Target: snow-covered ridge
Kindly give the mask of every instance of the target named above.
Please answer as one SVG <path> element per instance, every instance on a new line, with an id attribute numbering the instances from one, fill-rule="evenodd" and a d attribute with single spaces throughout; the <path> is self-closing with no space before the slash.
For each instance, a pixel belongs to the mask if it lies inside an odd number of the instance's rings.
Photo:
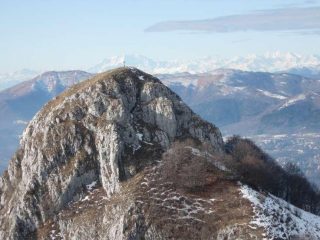
<path id="1" fill-rule="evenodd" d="M 266 71 L 270 72 L 283 71 L 288 69 L 306 67 L 317 67 L 320 63 L 320 57 L 316 55 L 302 55 L 294 53 L 277 51 L 275 52 L 271 52 L 261 55 L 250 54 L 246 56 L 229 58 L 215 57 L 207 57 L 190 60 L 155 60 L 142 55 L 133 54 L 118 56 L 108 57 L 98 64 L 89 68 L 88 71 L 95 73 L 103 72 L 112 68 L 123 66 L 123 64 L 137 67 L 143 70 L 154 74 L 173 73 L 180 73 L 184 72 L 195 73 L 201 73 L 211 71 L 220 68 L 230 68 L 249 71 Z"/>
<path id="2" fill-rule="evenodd" d="M 293 237 L 301 237 L 297 239 L 320 239 L 320 217 L 312 214 L 296 207 L 281 199 L 276 197 L 271 194 L 264 195 L 256 191 L 245 185 L 241 185 L 240 190 L 243 197 L 249 200 L 252 204 L 253 210 L 255 215 L 250 224 L 252 228 L 261 227 L 265 229 L 267 237 L 266 239 L 290 239 Z"/>

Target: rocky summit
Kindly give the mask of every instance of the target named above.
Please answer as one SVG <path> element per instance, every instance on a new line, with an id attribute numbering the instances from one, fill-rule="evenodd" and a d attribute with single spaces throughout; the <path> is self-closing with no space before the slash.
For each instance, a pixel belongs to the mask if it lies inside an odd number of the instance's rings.
<path id="1" fill-rule="evenodd" d="M 23 239 L 47 222 L 54 220 L 67 205 L 81 198 L 88 190 L 84 187 L 94 182 L 104 193 L 106 198 L 110 198 L 121 190 L 121 183 L 134 176 L 147 166 L 154 163 L 161 158 L 161 154 L 177 139 L 192 138 L 207 142 L 215 146 L 217 151 L 221 151 L 223 142 L 219 130 L 210 124 L 202 120 L 189 109 L 176 94 L 171 91 L 155 78 L 136 69 L 122 68 L 108 72 L 103 73 L 89 80 L 74 86 L 47 104 L 33 119 L 24 132 L 19 149 L 11 161 L 7 171 L 3 175 L 0 186 L 1 206 L 1 221 L 0 239 L 8 238 Z M 65 222 L 64 230 L 68 232 L 73 228 L 72 224 Z M 114 224 L 114 228 L 120 228 L 122 216 L 119 215 L 119 226 Z M 105 219 L 103 224 L 110 225 L 111 220 Z M 88 224 L 96 225 L 92 220 L 88 220 Z M 117 212 L 117 207 L 112 210 Z"/>
<path id="2" fill-rule="evenodd" d="M 318 216 L 304 211 L 312 208 L 316 214 L 317 206 L 311 205 L 309 199 L 302 203 L 291 200 L 305 210 L 300 209 L 265 191 L 261 192 L 255 190 L 238 180 L 247 180 L 233 170 L 233 160 L 226 157 L 226 148 L 222 139 L 219 129 L 200 118 L 174 93 L 154 77 L 134 68 L 125 67 L 103 73 L 70 88 L 44 106 L 28 125 L 23 134 L 19 149 L 11 160 L 8 169 L 0 180 L 0 239 L 169 239 L 287 239 L 297 237 L 305 239 L 320 239 L 320 221 Z M 229 144 L 227 149 L 241 161 L 241 157 L 236 154 L 236 145 Z M 256 154 L 251 156 L 262 156 L 263 161 L 270 160 L 253 147 Z M 241 143 L 246 149 L 252 145 Z"/>

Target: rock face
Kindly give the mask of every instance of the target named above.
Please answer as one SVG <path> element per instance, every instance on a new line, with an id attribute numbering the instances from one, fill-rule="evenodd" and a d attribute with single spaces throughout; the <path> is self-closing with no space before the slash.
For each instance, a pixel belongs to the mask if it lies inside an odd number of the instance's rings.
<path id="1" fill-rule="evenodd" d="M 167 238 L 151 228 L 145 230 L 143 215 L 133 213 L 141 211 L 137 205 L 133 206 L 128 195 L 128 203 L 109 205 L 103 209 L 109 214 L 100 216 L 77 225 L 77 218 L 71 221 L 57 221 L 64 209 L 81 199 L 94 185 L 97 189 L 97 199 L 100 191 L 103 199 L 111 199 L 116 197 L 126 180 L 137 177 L 144 168 L 157 161 L 174 140 L 188 138 L 212 145 L 218 153 L 222 150 L 223 142 L 219 129 L 202 120 L 183 103 L 180 98 L 157 79 L 136 69 L 122 68 L 100 74 L 91 79 L 74 86 L 51 101 L 34 117 L 24 132 L 19 149 L 11 160 L 8 169 L 0 180 L 0 239 L 26 239 L 36 232 L 45 234 L 46 225 L 52 221 L 59 226 L 59 230 L 65 239 L 88 239 L 96 234 L 102 239 L 138 239 L 144 237 L 152 239 Z M 124 234 L 126 227 L 136 231 Z M 92 225 L 98 221 L 100 230 Z M 130 228 L 130 224 L 134 224 L 135 228 Z M 131 218 L 124 218 L 127 213 Z M 133 220 L 133 216 L 139 218 Z"/>

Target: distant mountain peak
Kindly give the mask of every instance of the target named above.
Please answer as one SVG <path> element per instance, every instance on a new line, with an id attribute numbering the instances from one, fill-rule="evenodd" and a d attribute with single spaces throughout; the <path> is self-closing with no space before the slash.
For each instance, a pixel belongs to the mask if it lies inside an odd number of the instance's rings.
<path id="1" fill-rule="evenodd" d="M 131 54 L 111 57 L 105 59 L 100 63 L 88 69 L 89 72 L 102 72 L 113 68 L 122 66 L 124 61 L 128 65 L 137 67 L 141 69 L 155 74 L 174 73 L 188 72 L 193 73 L 201 73 L 211 71 L 220 68 L 228 68 L 249 71 L 264 71 L 271 72 L 282 71 L 293 68 L 302 67 L 312 67 L 320 64 L 320 57 L 316 55 L 302 55 L 290 52 L 284 52 L 277 51 L 273 52 L 268 52 L 261 55 L 251 54 L 244 56 L 230 58 L 212 57 L 207 57 L 190 60 L 177 60 L 159 61 L 137 54 Z"/>

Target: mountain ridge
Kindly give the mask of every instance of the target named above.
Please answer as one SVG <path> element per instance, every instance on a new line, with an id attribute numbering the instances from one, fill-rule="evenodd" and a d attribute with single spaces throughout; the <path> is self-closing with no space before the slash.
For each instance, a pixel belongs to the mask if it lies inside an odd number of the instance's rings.
<path id="1" fill-rule="evenodd" d="M 320 227 L 320 217 L 303 212 L 294 216 L 300 210 L 290 205 L 282 213 L 276 209 L 283 209 L 286 203 L 267 193 L 259 192 L 239 183 L 238 178 L 245 183 L 285 197 L 301 207 L 318 214 L 316 194 L 306 180 L 302 177 L 286 173 L 250 141 L 234 138 L 224 143 L 219 129 L 200 118 L 179 97 L 156 78 L 137 69 L 125 67 L 100 74 L 86 81 L 76 84 L 45 105 L 30 122 L 23 135 L 20 148 L 13 157 L 8 169 L 0 179 L 0 237 L 4 239 L 43 239 L 52 238 L 89 239 L 186 239 L 219 239 L 275 237 L 282 240 L 291 237 L 317 237 Z M 265 224 L 272 220 L 281 223 L 281 227 L 267 228 Z M 271 217 L 265 214 L 265 206 L 272 202 Z M 295 197 L 298 191 L 305 191 L 303 200 Z M 291 184 L 290 179 L 295 179 L 299 185 Z M 281 186 L 273 183 L 281 180 Z"/>
<path id="2" fill-rule="evenodd" d="M 284 125 L 278 125 L 270 126 L 264 124 L 261 119 L 264 115 L 268 115 L 287 107 L 285 103 L 298 104 L 299 102 L 293 100 L 305 95 L 310 96 L 316 96 L 320 90 L 320 80 L 308 78 L 294 74 L 282 73 L 252 72 L 229 69 L 219 69 L 210 72 L 199 74 L 171 74 L 157 75 L 164 83 L 178 93 L 195 111 L 206 119 L 215 123 L 230 133 L 227 128 L 232 129 L 233 133 L 242 134 L 241 129 L 237 132 L 233 132 L 237 128 L 235 124 L 244 124 L 248 122 L 256 123 L 250 127 L 250 133 L 262 133 L 269 131 L 269 127 L 272 127 L 278 131 L 286 132 L 288 128 Z M 299 122 L 291 127 L 293 131 L 301 126 L 305 127 L 305 131 L 314 130 L 315 125 L 311 126 L 308 122 L 312 118 L 307 118 L 305 123 Z M 313 104 L 317 109 L 317 101 L 313 100 Z M 231 128 L 233 123 L 235 125 L 235 129 Z M 247 131 L 247 127 L 242 130 Z M 285 116 L 282 120 L 285 121 Z"/>

